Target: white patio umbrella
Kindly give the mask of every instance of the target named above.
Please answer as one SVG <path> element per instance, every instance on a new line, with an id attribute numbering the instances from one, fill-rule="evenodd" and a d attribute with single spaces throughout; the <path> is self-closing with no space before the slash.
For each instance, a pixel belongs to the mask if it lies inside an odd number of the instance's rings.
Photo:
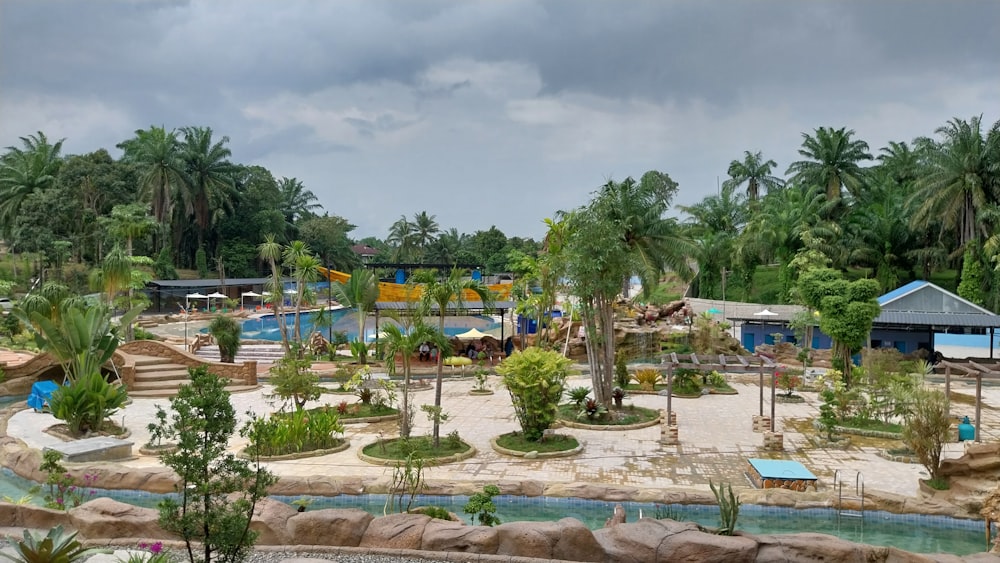
<path id="1" fill-rule="evenodd" d="M 185 297 L 185 310 L 188 311 L 190 310 L 190 300 L 195 299 L 208 299 L 208 296 L 196 292 L 191 294 L 187 294 Z"/>
<path id="2" fill-rule="evenodd" d="M 765 309 L 756 313 L 754 313 L 754 316 L 778 316 L 778 313 L 773 312 L 765 308 Z"/>
<path id="3" fill-rule="evenodd" d="M 217 291 L 213 293 L 208 295 L 209 301 L 209 306 L 211 306 L 211 299 L 223 299 L 227 298 L 227 295 L 221 293 Z"/>
<path id="4" fill-rule="evenodd" d="M 475 328 L 473 328 L 468 331 L 455 335 L 456 338 L 463 339 L 479 339 L 486 336 L 490 336 L 487 334 L 482 332 Z"/>
<path id="5" fill-rule="evenodd" d="M 254 298 L 258 298 L 263 296 L 253 291 L 248 291 L 250 292 L 245 292 L 241 293 L 241 308 L 243 308 L 244 304 L 244 299 L 247 297 Z"/>

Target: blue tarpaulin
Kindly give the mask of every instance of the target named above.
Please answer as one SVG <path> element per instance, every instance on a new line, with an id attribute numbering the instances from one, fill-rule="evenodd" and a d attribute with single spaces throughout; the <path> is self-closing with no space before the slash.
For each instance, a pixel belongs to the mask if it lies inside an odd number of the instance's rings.
<path id="1" fill-rule="evenodd" d="M 53 381 L 40 381 L 33 384 L 30 394 L 27 400 L 27 405 L 37 411 L 41 411 L 47 405 L 52 394 L 58 387 L 57 383 Z"/>

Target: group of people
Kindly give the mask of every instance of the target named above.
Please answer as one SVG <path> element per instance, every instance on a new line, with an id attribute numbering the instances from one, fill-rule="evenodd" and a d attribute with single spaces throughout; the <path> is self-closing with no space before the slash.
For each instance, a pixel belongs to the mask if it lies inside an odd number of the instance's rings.
<path id="1" fill-rule="evenodd" d="M 423 342 L 418 349 L 418 361 L 437 361 L 438 349 L 436 346 L 432 346 L 427 342 Z"/>
<path id="2" fill-rule="evenodd" d="M 494 358 L 500 355 L 500 350 L 495 350 L 490 346 L 482 342 L 470 342 L 464 350 L 464 355 L 473 360 L 479 359 L 479 353 L 485 353 L 485 359 L 489 359 L 492 362 Z M 427 342 L 422 342 L 418 349 L 418 361 L 436 361 L 439 353 L 437 346 L 431 344 Z M 512 338 L 508 337 L 505 341 L 503 347 L 503 356 L 508 357 L 513 353 L 514 349 Z"/>

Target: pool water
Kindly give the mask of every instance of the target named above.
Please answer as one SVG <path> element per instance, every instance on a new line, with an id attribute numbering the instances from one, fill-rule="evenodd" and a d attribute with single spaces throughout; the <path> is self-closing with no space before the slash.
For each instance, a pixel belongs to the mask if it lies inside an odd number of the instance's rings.
<path id="1" fill-rule="evenodd" d="M 261 317 L 245 320 L 242 324 L 242 338 L 250 340 L 263 340 L 280 341 L 281 337 L 276 318 L 272 313 Z M 476 328 L 483 332 L 497 328 L 501 325 L 489 316 L 475 316 L 445 317 L 445 334 L 451 336 Z M 332 310 L 333 331 L 346 333 L 348 341 L 357 341 L 357 316 L 352 309 L 344 308 Z M 300 333 L 304 338 L 314 331 L 316 312 L 307 312 L 300 315 Z M 369 318 L 366 327 L 366 338 L 372 338 L 374 334 L 374 326 Z M 285 313 L 287 319 L 287 329 L 291 332 L 294 328 L 294 315 Z M 380 324 L 394 321 L 382 318 Z M 321 332 L 326 335 L 327 330 L 324 326 Z M 207 332 L 206 328 L 201 332 Z"/>
<path id="2" fill-rule="evenodd" d="M 831 509 L 812 509 L 800 510 L 758 505 L 742 505 L 737 528 L 742 531 L 754 534 L 772 534 L 814 532 L 837 536 L 850 541 L 874 545 L 891 546 L 918 553 L 945 553 L 964 555 L 986 551 L 983 521 L 909 514 L 903 515 L 877 511 L 867 511 L 864 520 L 844 518 L 838 522 L 837 512 Z M 504 496 L 494 497 L 498 516 L 502 522 L 523 521 L 555 521 L 567 517 L 576 518 L 592 529 L 600 528 L 612 514 L 616 504 L 622 504 L 626 511 L 627 521 L 632 522 L 641 517 L 655 517 L 694 522 L 707 527 L 718 527 L 719 514 L 717 506 L 598 501 L 570 498 Z M 301 498 L 311 498 L 310 510 L 329 508 L 359 508 L 377 516 L 382 515 L 386 500 L 386 495 L 343 495 L 332 497 L 274 495 L 274 499 L 288 503 Z M 152 508 L 165 496 L 146 492 L 95 489 L 93 497 L 105 496 L 135 505 Z M 4 468 L 0 472 L 0 495 L 17 500 L 28 494 L 33 483 Z M 468 501 L 468 496 L 426 496 L 416 497 L 413 506 L 439 506 L 457 514 L 468 523 L 469 519 L 462 509 Z M 41 504 L 44 492 L 37 492 L 32 499 L 33 504 Z"/>

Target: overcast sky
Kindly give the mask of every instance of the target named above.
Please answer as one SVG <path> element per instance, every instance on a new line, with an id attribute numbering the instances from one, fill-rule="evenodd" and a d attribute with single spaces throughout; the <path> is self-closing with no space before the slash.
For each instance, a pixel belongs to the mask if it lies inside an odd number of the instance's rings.
<path id="1" fill-rule="evenodd" d="M 730 162 L 751 149 L 777 161 L 781 175 L 797 155 L 803 134 L 821 126 L 851 128 L 876 151 L 888 143 L 932 134 L 951 118 L 981 115 L 988 125 L 1000 118 L 1000 1 L 767 2 L 514 1 L 249 1 L 149 2 L 1 0 L 0 5 L 0 148 L 39 130 L 54 139 L 65 138 L 64 153 L 77 155 L 104 147 L 118 158 L 116 144 L 149 126 L 211 126 L 218 136 L 229 136 L 234 162 L 263 165 L 277 176 L 298 177 L 328 211 L 359 226 L 352 235 L 385 237 L 392 222 L 426 209 L 444 227 L 469 233 L 495 225 L 509 236 L 542 236 L 544 217 L 583 205 L 599 184 L 657 168 L 681 184 L 676 204 L 693 204 L 715 191 Z"/>

